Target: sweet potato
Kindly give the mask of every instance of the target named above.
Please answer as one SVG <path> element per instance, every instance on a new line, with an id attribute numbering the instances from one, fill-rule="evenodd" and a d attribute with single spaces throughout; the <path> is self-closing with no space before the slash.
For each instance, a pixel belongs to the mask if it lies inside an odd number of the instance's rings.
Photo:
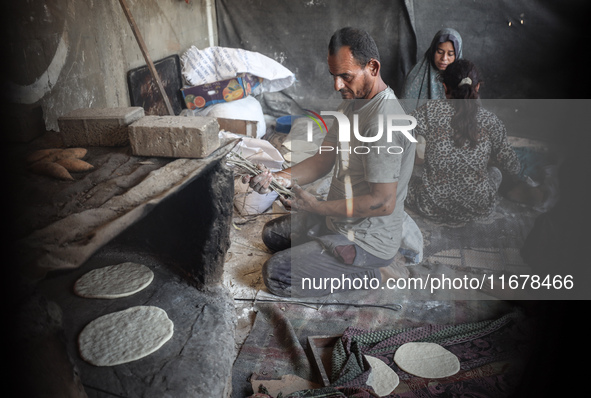
<path id="1" fill-rule="evenodd" d="M 56 148 L 52 148 L 50 149 L 46 149 L 36 150 L 27 155 L 26 160 L 27 163 L 33 163 L 44 159 L 50 156 L 53 156 L 62 151 L 64 150 L 62 149 Z"/>
<path id="2" fill-rule="evenodd" d="M 87 153 L 87 149 L 83 148 L 71 148 L 63 149 L 56 148 L 52 149 L 48 149 L 35 151 L 27 157 L 27 162 L 34 163 L 40 161 L 54 162 L 61 159 L 71 158 L 82 159 Z"/>
<path id="3" fill-rule="evenodd" d="M 87 149 L 83 148 L 69 148 L 62 150 L 62 151 L 59 155 L 60 160 L 61 159 L 66 158 L 73 158 L 82 159 L 87 153 Z"/>
<path id="4" fill-rule="evenodd" d="M 39 161 L 32 164 L 28 169 L 35 174 L 47 176 L 62 180 L 73 180 L 73 178 L 66 168 L 58 163 L 46 161 Z"/>
<path id="5" fill-rule="evenodd" d="M 94 166 L 80 159 L 76 158 L 64 158 L 62 159 L 56 160 L 55 164 L 56 163 L 66 168 L 70 172 L 81 172 L 90 170 L 94 168 Z"/>

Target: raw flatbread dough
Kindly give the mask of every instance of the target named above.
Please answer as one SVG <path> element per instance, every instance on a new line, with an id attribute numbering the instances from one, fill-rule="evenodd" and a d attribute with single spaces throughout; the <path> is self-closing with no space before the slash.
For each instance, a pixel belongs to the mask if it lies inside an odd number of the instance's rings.
<path id="1" fill-rule="evenodd" d="M 97 366 L 112 366 L 133 361 L 144 357 L 156 351 L 173 336 L 174 324 L 168 317 L 165 311 L 157 307 L 151 306 L 136 306 L 125 310 L 101 316 L 88 324 L 79 335 L 78 341 L 81 357 L 86 361 Z"/>
<path id="2" fill-rule="evenodd" d="M 456 373 L 460 370 L 460 362 L 456 355 L 439 345 L 434 343 L 420 342 L 412 342 L 404 344 L 397 349 L 394 355 L 394 362 L 403 370 L 408 373 L 425 378 L 441 378 L 450 376 Z"/>
<path id="3" fill-rule="evenodd" d="M 386 363 L 379 359 L 368 355 L 364 355 L 372 369 L 367 381 L 366 384 L 372 387 L 375 393 L 381 397 L 390 395 L 394 389 L 399 385 L 399 376 Z"/>
<path id="4" fill-rule="evenodd" d="M 109 299 L 119 298 L 133 295 L 146 287 L 152 282 L 154 275 L 150 269 L 144 265 L 130 262 L 118 264 L 96 269 L 90 271 L 77 280 L 74 286 L 74 292 L 81 297 Z"/>

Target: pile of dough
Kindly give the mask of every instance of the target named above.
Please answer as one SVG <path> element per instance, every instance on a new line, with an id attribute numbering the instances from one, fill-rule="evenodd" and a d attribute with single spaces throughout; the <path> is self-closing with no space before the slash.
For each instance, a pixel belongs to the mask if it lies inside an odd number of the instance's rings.
<path id="1" fill-rule="evenodd" d="M 96 269 L 90 271 L 77 280 L 74 286 L 74 292 L 81 297 L 90 298 L 112 299 L 117 298 L 126 297 L 136 293 L 148 286 L 152 282 L 154 275 L 152 271 L 145 265 L 129 262 L 118 264 Z"/>
<path id="2" fill-rule="evenodd" d="M 413 375 L 428 378 L 441 378 L 450 376 L 456 373 L 460 370 L 460 363 L 457 356 L 443 347 L 435 343 L 419 342 L 410 342 L 402 345 L 397 349 L 394 355 L 394 362 L 404 371 Z"/>
<path id="3" fill-rule="evenodd" d="M 80 333 L 78 341 L 80 353 L 84 360 L 96 366 L 112 366 L 133 361 L 144 357 L 156 351 L 172 337 L 174 328 L 173 323 L 168 317 L 166 312 L 158 307 L 150 306 L 136 306 L 125 310 L 101 316 L 88 324 Z"/>

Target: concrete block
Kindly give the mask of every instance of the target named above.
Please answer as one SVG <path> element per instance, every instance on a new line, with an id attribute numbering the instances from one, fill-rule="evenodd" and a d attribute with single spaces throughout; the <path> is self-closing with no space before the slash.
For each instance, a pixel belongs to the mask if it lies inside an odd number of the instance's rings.
<path id="1" fill-rule="evenodd" d="M 58 125 L 64 146 L 123 146 L 129 144 L 129 139 L 128 126 L 145 115 L 143 107 L 123 107 L 121 108 L 88 108 L 78 109 L 58 118 Z"/>
<path id="2" fill-rule="evenodd" d="M 146 116 L 129 126 L 129 136 L 133 155 L 141 156 L 155 156 L 185 158 L 204 158 L 220 146 L 219 133 L 219 125 L 216 119 L 212 117 L 161 116 Z"/>

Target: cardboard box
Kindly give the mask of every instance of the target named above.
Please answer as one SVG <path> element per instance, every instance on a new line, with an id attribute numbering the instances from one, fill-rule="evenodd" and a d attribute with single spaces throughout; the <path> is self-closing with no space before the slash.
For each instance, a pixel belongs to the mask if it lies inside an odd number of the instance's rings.
<path id="1" fill-rule="evenodd" d="M 188 109 L 203 108 L 218 103 L 228 102 L 244 98 L 250 94 L 254 88 L 260 84 L 260 78 L 244 73 L 233 78 L 203 85 L 188 87 L 181 89 L 185 103 Z"/>
<path id="2" fill-rule="evenodd" d="M 257 130 L 257 121 L 253 120 L 230 119 L 217 117 L 217 120 L 221 130 L 227 131 L 236 134 L 244 135 L 247 137 L 256 138 Z"/>

